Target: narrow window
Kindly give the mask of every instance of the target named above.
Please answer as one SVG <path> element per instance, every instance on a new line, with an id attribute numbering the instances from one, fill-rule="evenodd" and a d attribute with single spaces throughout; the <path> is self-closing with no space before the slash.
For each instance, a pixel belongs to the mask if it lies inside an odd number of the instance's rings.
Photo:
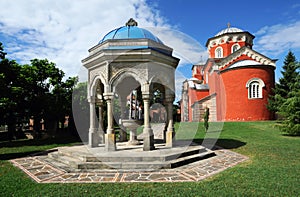
<path id="1" fill-rule="evenodd" d="M 217 47 L 219 48 L 216 48 L 215 53 L 215 57 L 218 58 L 222 58 L 223 56 L 223 51 L 221 47 Z"/>

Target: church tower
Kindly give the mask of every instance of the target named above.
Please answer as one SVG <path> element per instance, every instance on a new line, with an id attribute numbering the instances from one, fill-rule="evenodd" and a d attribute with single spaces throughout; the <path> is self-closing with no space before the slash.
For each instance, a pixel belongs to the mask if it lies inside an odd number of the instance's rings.
<path id="1" fill-rule="evenodd" d="M 277 60 L 271 59 L 260 53 L 252 49 L 255 36 L 248 32 L 238 28 L 232 27 L 228 24 L 227 28 L 220 31 L 214 36 L 207 40 L 206 45 L 209 55 L 207 62 L 201 65 L 193 65 L 192 70 L 192 78 L 184 82 L 183 99 L 181 104 L 182 112 L 182 121 L 203 121 L 203 113 L 205 108 L 210 108 L 210 121 L 245 121 L 268 120 L 273 119 L 273 113 L 269 112 L 266 107 L 270 95 L 275 84 L 275 76 L 274 71 L 276 67 L 275 63 Z"/>

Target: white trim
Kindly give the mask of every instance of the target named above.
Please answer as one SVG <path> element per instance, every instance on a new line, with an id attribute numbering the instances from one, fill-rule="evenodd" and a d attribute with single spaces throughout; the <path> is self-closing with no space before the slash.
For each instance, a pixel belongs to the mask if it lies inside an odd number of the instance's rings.
<path id="1" fill-rule="evenodd" d="M 258 62 L 253 60 L 242 60 L 238 61 L 229 66 L 228 68 L 233 68 L 246 66 L 255 65 L 262 65 Z"/>

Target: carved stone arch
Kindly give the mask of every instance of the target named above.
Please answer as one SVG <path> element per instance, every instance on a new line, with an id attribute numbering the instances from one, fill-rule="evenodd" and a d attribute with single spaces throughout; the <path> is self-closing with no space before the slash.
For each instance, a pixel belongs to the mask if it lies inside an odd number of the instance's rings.
<path id="1" fill-rule="evenodd" d="M 160 75 L 154 76 L 149 80 L 150 85 L 151 84 L 156 83 L 163 85 L 165 88 L 174 89 L 176 88 L 172 86 L 174 86 L 174 84 L 170 82 L 173 80 L 171 79 L 166 75 L 162 72 Z"/>
<path id="2" fill-rule="evenodd" d="M 139 75 L 137 71 L 131 68 L 132 69 L 123 69 L 118 72 L 113 76 L 109 82 L 109 84 L 112 88 L 117 85 L 117 82 L 120 81 L 121 81 L 127 77 L 133 77 L 136 81 L 140 83 L 141 85 L 146 83 L 148 81 L 146 80 L 141 78 Z"/>
<path id="3" fill-rule="evenodd" d="M 107 86 L 107 84 L 105 79 L 101 74 L 99 75 L 94 76 L 94 77 L 91 81 L 90 86 L 88 88 L 89 92 L 88 90 L 88 96 L 90 96 L 88 97 L 95 96 L 97 84 L 98 80 L 99 81 L 105 86 L 103 87 Z M 104 87 L 104 91 L 105 93 L 105 89 Z"/>

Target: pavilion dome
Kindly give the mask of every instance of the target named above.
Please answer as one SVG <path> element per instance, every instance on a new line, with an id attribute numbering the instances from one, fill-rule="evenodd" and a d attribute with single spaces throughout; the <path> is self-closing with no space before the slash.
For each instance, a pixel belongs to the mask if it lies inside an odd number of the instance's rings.
<path id="1" fill-rule="evenodd" d="M 227 27 L 227 28 L 222 30 L 215 35 L 215 37 L 225 34 L 229 33 L 233 33 L 244 32 L 243 30 L 235 27 Z"/>
<path id="2" fill-rule="evenodd" d="M 115 29 L 106 34 L 99 42 L 100 44 L 106 41 L 107 40 L 114 39 L 112 40 L 125 39 L 149 39 L 159 43 L 163 44 L 163 43 L 159 38 L 154 35 L 149 31 L 145 29 L 141 28 L 140 29 L 137 25 L 137 22 L 132 19 L 130 19 L 126 24 L 126 26 L 123 26 Z"/>

